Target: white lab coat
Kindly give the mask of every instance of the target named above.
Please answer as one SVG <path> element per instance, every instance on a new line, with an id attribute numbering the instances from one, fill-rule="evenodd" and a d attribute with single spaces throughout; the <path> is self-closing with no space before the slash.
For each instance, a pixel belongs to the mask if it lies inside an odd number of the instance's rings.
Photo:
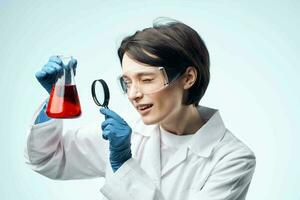
<path id="1" fill-rule="evenodd" d="M 94 126 L 84 127 L 74 130 L 68 130 L 62 135 L 63 125 L 63 119 L 54 119 L 34 126 L 34 121 L 42 107 L 41 105 L 34 115 L 30 128 L 25 153 L 26 163 L 35 171 L 52 179 L 76 179 L 100 177 L 105 177 L 105 184 L 100 190 L 107 200 L 129 200 L 133 199 L 144 200 L 233 200 L 245 199 L 255 168 L 255 157 L 252 151 L 229 131 L 225 127 L 218 110 L 201 106 L 197 107 L 201 115 L 207 122 L 192 136 L 191 140 L 180 147 L 175 154 L 171 156 L 165 166 L 161 170 L 160 147 L 160 130 L 158 125 L 145 125 L 140 119 L 133 128 L 131 144 L 132 158 L 127 161 L 113 174 L 108 157 L 108 142 L 102 139 L 100 123 Z"/>

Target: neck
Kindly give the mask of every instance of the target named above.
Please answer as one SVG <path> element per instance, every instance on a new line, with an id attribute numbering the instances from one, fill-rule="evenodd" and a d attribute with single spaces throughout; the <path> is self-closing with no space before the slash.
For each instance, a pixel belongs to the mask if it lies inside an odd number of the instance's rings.
<path id="1" fill-rule="evenodd" d="M 190 106 L 182 106 L 180 110 L 179 111 L 175 113 L 167 119 L 161 122 L 160 125 L 162 128 L 171 133 L 178 135 L 184 135 L 193 134 L 197 132 L 203 125 L 204 123 L 196 107 L 192 105 L 188 105 Z"/>

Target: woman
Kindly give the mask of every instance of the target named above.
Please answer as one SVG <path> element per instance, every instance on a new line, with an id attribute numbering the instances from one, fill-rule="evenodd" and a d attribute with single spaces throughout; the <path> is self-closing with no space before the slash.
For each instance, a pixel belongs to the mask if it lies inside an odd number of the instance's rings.
<path id="1" fill-rule="evenodd" d="M 203 96 L 209 83 L 209 53 L 203 41 L 195 30 L 181 22 L 171 20 L 171 22 L 147 28 L 123 39 L 118 51 L 123 73 L 119 80 L 122 89 L 141 116 L 133 128 L 129 127 L 125 120 L 112 110 L 103 108 L 99 110 L 105 117 L 105 121 L 92 127 L 88 126 L 73 130 L 67 130 L 66 134 L 62 134 L 63 123 L 62 119 L 49 119 L 45 113 L 45 103 L 41 105 L 34 116 L 34 123 L 29 132 L 26 154 L 27 162 L 35 171 L 53 179 L 74 179 L 98 177 L 105 177 L 106 181 L 100 192 L 108 199 L 197 199 L 201 200 L 220 199 L 245 199 L 255 167 L 255 157 L 252 151 L 229 131 L 225 127 L 218 110 L 198 105 Z M 49 61 L 36 75 L 37 79 L 49 93 L 58 73 L 62 68 L 62 61 L 54 55 Z M 68 67 L 77 67 L 74 59 L 69 62 Z"/>

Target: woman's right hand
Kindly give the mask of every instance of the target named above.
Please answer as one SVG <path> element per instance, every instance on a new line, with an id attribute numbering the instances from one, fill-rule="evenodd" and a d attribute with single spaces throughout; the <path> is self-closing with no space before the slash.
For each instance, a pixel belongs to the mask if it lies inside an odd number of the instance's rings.
<path id="1" fill-rule="evenodd" d="M 40 84 L 44 87 L 49 94 L 50 94 L 52 87 L 56 82 L 59 76 L 59 75 L 63 73 L 63 67 L 70 68 L 72 67 L 74 70 L 74 76 L 77 64 L 77 60 L 73 58 L 70 60 L 67 66 L 64 66 L 63 62 L 62 61 L 59 57 L 60 56 L 52 56 L 48 59 L 50 60 L 44 65 L 40 71 L 36 72 L 36 74 L 35 75 Z"/>

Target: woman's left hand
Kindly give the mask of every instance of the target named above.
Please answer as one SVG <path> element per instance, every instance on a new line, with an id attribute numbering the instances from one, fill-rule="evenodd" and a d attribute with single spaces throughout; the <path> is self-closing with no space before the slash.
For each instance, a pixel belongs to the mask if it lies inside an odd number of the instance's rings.
<path id="1" fill-rule="evenodd" d="M 132 130 L 126 122 L 117 114 L 113 111 L 107 108 L 101 108 L 100 111 L 104 116 L 105 114 L 105 121 L 103 122 L 101 127 L 103 131 L 102 136 L 104 139 L 109 140 L 110 160 L 111 165 L 114 172 L 125 162 L 132 157 L 130 148 L 131 146 L 131 134 Z"/>

